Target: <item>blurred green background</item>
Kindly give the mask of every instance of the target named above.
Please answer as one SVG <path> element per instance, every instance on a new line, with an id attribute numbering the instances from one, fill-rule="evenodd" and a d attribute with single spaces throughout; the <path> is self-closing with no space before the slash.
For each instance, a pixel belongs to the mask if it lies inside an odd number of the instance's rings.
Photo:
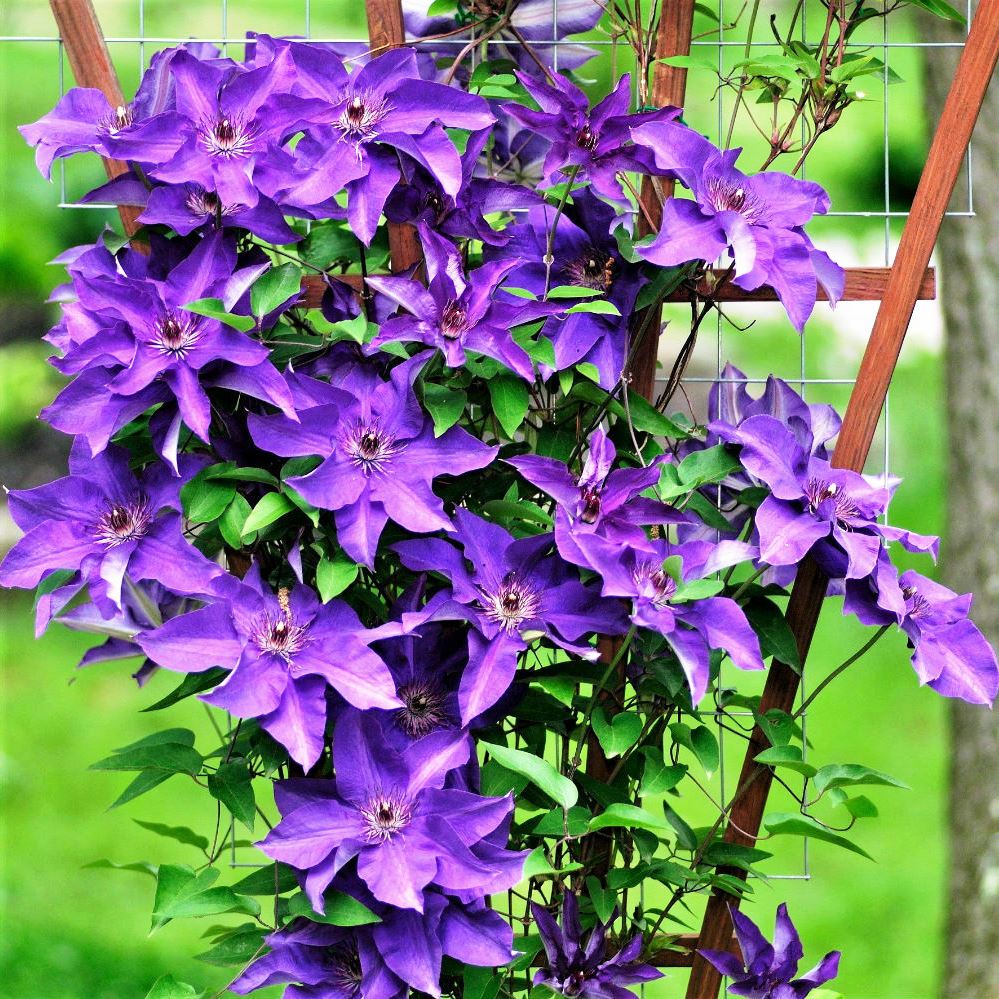
<path id="1" fill-rule="evenodd" d="M 87 638 L 55 628 L 40 640 L 33 640 L 30 598 L 0 592 L 0 658 L 2 662 L 2 900 L 0 904 L 0 995 L 15 999 L 142 999 L 154 978 L 168 972 L 203 987 L 224 985 L 226 973 L 191 959 L 207 946 L 198 921 L 174 923 L 147 937 L 153 882 L 141 874 L 82 868 L 93 860 L 187 862 L 190 849 L 147 833 L 132 818 L 182 824 L 210 833 L 215 810 L 177 777 L 131 805 L 112 812 L 104 810 L 128 780 L 124 775 L 88 772 L 86 765 L 150 731 L 174 724 L 209 730 L 202 709 L 189 703 L 160 716 L 137 713 L 173 687 L 170 676 L 157 676 L 142 692 L 134 689 L 127 664 L 73 671 Z M 767 925 L 778 902 L 787 899 L 812 963 L 834 946 L 845 952 L 837 989 L 854 999 L 930 999 L 937 994 L 941 966 L 945 863 L 945 705 L 931 691 L 919 690 L 902 641 L 887 638 L 872 655 L 835 684 L 809 715 L 807 729 L 816 762 L 861 762 L 896 775 L 913 789 L 874 794 L 882 814 L 861 824 L 856 837 L 876 863 L 819 843 L 808 851 L 809 880 L 777 878 L 757 886 L 753 917 Z M 43 115 L 58 98 L 61 66 L 53 41 L 0 41 L 0 150 L 3 162 L 0 218 L 0 477 L 7 488 L 33 485 L 61 474 L 66 444 L 34 417 L 59 388 L 60 380 L 43 362 L 48 350 L 40 338 L 56 313 L 44 302 L 61 275 L 45 263 L 68 246 L 94 239 L 111 216 L 96 210 L 60 210 L 59 170 L 52 185 L 40 178 L 14 127 Z M 842 211 L 905 210 L 927 147 L 917 52 L 893 47 L 890 65 L 904 80 L 892 87 L 888 114 L 876 79 L 869 102 L 850 109 L 808 166 Z M 942 409 L 938 310 L 926 302 L 918 307 L 891 397 L 890 467 L 905 480 L 893 505 L 893 520 L 920 531 L 940 531 L 944 501 Z M 850 305 L 833 312 L 820 305 L 802 343 L 774 308 L 741 307 L 731 318 L 746 330 L 703 335 L 695 374 L 711 374 L 718 356 L 731 358 L 754 377 L 773 371 L 788 378 L 840 379 L 853 376 L 874 311 L 867 305 Z M 187 0 L 145 2 L 140 23 L 138 0 L 96 3 L 109 37 L 237 37 L 249 27 L 278 34 L 303 32 L 303 3 L 284 0 L 230 0 L 223 16 L 220 4 Z M 814 237 L 844 263 L 884 263 L 884 224 L 872 218 L 832 218 L 814 227 Z M 831 608 L 823 619 L 810 662 L 810 676 L 821 676 L 863 643 L 865 634 Z M 363 37 L 362 6 L 335 0 L 313 0 L 311 11 L 313 35 Z M 46 3 L 0 5 L 0 36 L 52 37 Z M 714 132 L 718 113 L 707 74 L 693 74 L 686 119 L 706 132 Z M 65 171 L 69 200 L 101 180 L 99 165 L 81 159 Z M 804 868 L 800 842 L 763 844 L 778 854 L 771 871 L 799 875 Z M 111 44 L 126 90 L 134 86 L 141 52 L 135 43 Z M 845 386 L 809 386 L 809 398 L 845 402 Z M 649 991 L 663 997 L 682 994 L 679 973 Z M 893 21 L 892 41 L 912 40 L 912 27 L 903 16 Z M 595 92 L 607 87 L 607 68 L 593 71 Z M 15 529 L 3 517 L 0 546 L 12 542 Z M 880 469 L 885 449 L 881 439 L 871 468 Z M 667 329 L 662 356 L 668 363 L 673 342 Z M 729 781 L 739 747 L 728 746 Z M 703 416 L 702 398 L 692 389 L 691 404 Z M 159 43 L 146 42 L 146 58 Z"/>

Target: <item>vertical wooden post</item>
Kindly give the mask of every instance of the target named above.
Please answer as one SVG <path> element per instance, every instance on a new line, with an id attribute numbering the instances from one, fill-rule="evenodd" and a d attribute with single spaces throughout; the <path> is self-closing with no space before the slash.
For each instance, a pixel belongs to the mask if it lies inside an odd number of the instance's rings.
<path id="1" fill-rule="evenodd" d="M 662 308 L 657 306 L 637 314 L 633 328 L 646 331 L 636 351 L 631 373 L 632 385 L 637 392 L 651 401 L 654 391 Z M 661 0 L 661 13 L 657 31 L 656 58 L 688 54 L 690 48 L 695 0 Z M 673 106 L 682 107 L 684 102 L 687 70 L 656 61 L 653 73 L 651 100 L 656 107 Z M 662 198 L 668 198 L 673 193 L 673 182 L 645 177 L 640 194 L 642 206 L 638 219 L 638 233 L 642 236 L 648 235 L 661 225 Z"/>
<path id="2" fill-rule="evenodd" d="M 918 286 L 927 266 L 989 83 L 999 57 L 999 0 L 981 0 L 936 131 L 846 412 L 832 461 L 835 466 L 861 470 L 867 457 L 918 294 Z M 747 788 L 735 801 L 725 835 L 727 842 L 752 845 L 758 833 L 772 780 L 773 770 L 755 763 L 754 756 L 767 747 L 768 741 L 757 725 L 753 731 L 740 776 L 739 789 Z M 812 639 L 828 581 L 810 559 L 801 566 L 786 613 L 803 663 Z M 721 950 L 732 931 L 727 906 L 739 904 L 733 897 L 717 891 L 710 897 L 702 926 L 699 947 Z M 786 664 L 774 662 L 770 668 L 760 707 L 761 714 L 773 708 L 791 711 L 799 686 L 799 675 Z M 686 999 L 716 999 L 721 976 L 706 960 L 695 955 Z M 745 879 L 745 872 L 733 869 L 725 872 Z"/>
<path id="3" fill-rule="evenodd" d="M 405 28 L 401 0 L 366 0 L 366 10 L 368 23 L 370 48 L 374 57 L 391 48 L 405 45 Z M 405 270 L 421 261 L 423 257 L 422 250 L 416 230 L 412 226 L 402 223 L 389 223 L 388 228 L 388 238 L 390 251 L 391 271 L 396 272 Z"/>

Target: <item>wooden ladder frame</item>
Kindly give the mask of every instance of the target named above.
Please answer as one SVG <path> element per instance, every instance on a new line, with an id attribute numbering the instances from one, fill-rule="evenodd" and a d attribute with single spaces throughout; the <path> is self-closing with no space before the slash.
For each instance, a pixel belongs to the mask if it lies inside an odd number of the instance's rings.
<path id="1" fill-rule="evenodd" d="M 927 266 L 999 54 L 999 0 L 980 0 L 930 149 L 892 267 L 847 269 L 844 301 L 880 301 L 832 459 L 835 466 L 861 471 L 866 460 L 916 301 L 935 297 L 935 275 Z M 125 101 L 91 0 L 49 0 L 77 85 L 101 90 L 115 106 Z M 716 999 L 722 976 L 695 951 L 700 947 L 725 951 L 733 947 L 729 906 L 738 906 L 738 898 L 716 890 L 709 898 L 699 934 L 680 938 L 684 950 L 657 954 L 656 964 L 692 967 L 686 999 Z M 735 793 L 730 801 L 725 842 L 752 846 L 758 834 L 773 778 L 772 769 L 754 760 L 770 744 L 758 724 L 752 732 Z M 684 104 L 686 70 L 664 64 L 661 58 L 689 53 L 695 0 L 662 0 L 651 99 L 656 106 Z M 806 560 L 797 574 L 786 615 L 804 664 L 829 582 L 814 561 Z M 375 53 L 406 43 L 400 0 L 366 0 L 370 45 Z M 788 665 L 774 661 L 769 669 L 759 713 L 774 709 L 792 711 L 801 676 Z M 399 272 L 420 261 L 421 253 L 415 231 L 409 225 L 389 224 L 390 268 Z M 659 335 L 646 337 L 637 354 L 631 381 L 648 399 L 653 396 Z M 770 289 L 749 293 L 728 285 L 718 297 L 726 301 L 773 301 L 776 297 Z M 650 181 L 641 191 L 645 212 L 657 225 L 661 219 L 661 205 Z M 130 237 L 137 231 L 136 208 L 119 207 L 123 227 Z M 317 304 L 323 290 L 322 280 L 305 279 L 306 302 Z M 104 160 L 109 178 L 127 171 L 127 165 L 115 160 Z M 733 867 L 722 872 L 745 880 L 747 872 Z M 690 290 L 677 292 L 672 300 L 688 301 Z"/>

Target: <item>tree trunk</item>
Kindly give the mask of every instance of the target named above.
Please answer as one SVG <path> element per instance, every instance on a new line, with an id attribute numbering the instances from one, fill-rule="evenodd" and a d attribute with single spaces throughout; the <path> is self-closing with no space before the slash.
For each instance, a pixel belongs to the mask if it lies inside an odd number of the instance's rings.
<path id="1" fill-rule="evenodd" d="M 972 168 L 976 217 L 945 220 L 938 247 L 943 309 L 947 333 L 945 353 L 949 459 L 948 521 L 942 565 L 945 582 L 957 591 L 976 593 L 974 620 L 993 644 L 999 644 L 999 177 L 999 89 L 994 83 L 982 109 L 972 148 Z M 950 870 L 947 957 L 944 991 L 945 999 L 999 999 L 999 714 L 955 701 L 951 707 L 950 826 Z M 956 49 L 929 48 L 927 55 L 927 107 L 931 124 L 937 120 L 954 71 Z M 959 27 L 926 16 L 921 22 L 925 38 L 936 41 L 961 39 Z M 967 192 L 960 189 L 954 200 L 967 204 Z"/>

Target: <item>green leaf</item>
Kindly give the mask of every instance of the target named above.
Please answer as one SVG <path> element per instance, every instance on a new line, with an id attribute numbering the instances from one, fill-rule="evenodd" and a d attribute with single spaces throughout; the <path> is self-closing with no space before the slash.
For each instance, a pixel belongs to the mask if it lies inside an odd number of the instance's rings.
<path id="1" fill-rule="evenodd" d="M 670 805 L 664 802 L 663 807 L 666 818 L 677 834 L 677 842 L 683 849 L 696 850 L 699 844 L 697 837 L 690 826 Z"/>
<path id="2" fill-rule="evenodd" d="M 467 396 L 465 392 L 434 383 L 425 383 L 423 387 L 423 398 L 425 407 L 433 419 L 435 437 L 439 437 L 454 425 L 460 418 L 467 402 Z"/>
<path id="3" fill-rule="evenodd" d="M 678 55 L 661 58 L 659 61 L 667 65 L 685 69 L 705 69 L 717 74 L 717 67 L 716 63 L 706 57 L 702 57 L 687 55 Z"/>
<path id="4" fill-rule="evenodd" d="M 218 528 L 226 544 L 231 548 L 238 551 L 243 546 L 243 528 L 251 512 L 250 504 L 241 494 L 236 493 L 218 521 Z"/>
<path id="5" fill-rule="evenodd" d="M 891 786 L 908 789 L 908 785 L 885 773 L 858 764 L 833 764 L 820 768 L 813 780 L 813 785 L 816 792 L 820 794 L 832 788 L 857 785 L 874 785 Z"/>
<path id="6" fill-rule="evenodd" d="M 708 776 L 717 770 L 720 762 L 720 753 L 717 740 L 712 732 L 704 726 L 699 726 L 693 730 L 684 723 L 672 723 L 669 727 L 675 742 L 690 749 L 698 759 Z"/>
<path id="7" fill-rule="evenodd" d="M 90 765 L 89 769 L 98 770 L 124 771 L 152 769 L 173 773 L 186 773 L 194 775 L 200 771 L 203 761 L 201 755 L 189 745 L 177 742 L 139 744 L 117 751 L 111 756 Z"/>
<path id="8" fill-rule="evenodd" d="M 668 825 L 660 818 L 637 806 L 623 803 L 613 803 L 589 822 L 589 830 L 594 831 L 605 828 L 638 828 L 657 833 L 668 831 Z"/>
<path id="9" fill-rule="evenodd" d="M 632 712 L 620 712 L 609 719 L 603 709 L 599 709 L 593 714 L 592 723 L 594 732 L 606 756 L 610 758 L 619 756 L 636 743 L 644 727 L 640 716 Z"/>
<path id="10" fill-rule="evenodd" d="M 174 774 L 160 770 L 149 769 L 139 772 L 136 776 L 110 806 L 109 810 L 119 807 L 149 791 L 170 778 Z"/>
<path id="11" fill-rule="evenodd" d="M 291 868 L 283 864 L 276 864 L 272 863 L 250 873 L 232 886 L 233 890 L 239 894 L 265 896 L 273 896 L 275 892 L 275 868 L 277 871 L 277 894 L 285 893 L 298 887 L 297 877 Z"/>
<path id="12" fill-rule="evenodd" d="M 253 329 L 256 324 L 252 316 L 236 315 L 229 312 L 222 301 L 216 298 L 204 298 L 188 303 L 183 307 L 186 311 L 215 320 L 245 333 Z"/>
<path id="13" fill-rule="evenodd" d="M 534 877 L 551 876 L 562 876 L 580 869 L 583 864 L 571 862 L 559 869 L 554 868 L 545 855 L 543 846 L 538 846 L 526 857 L 522 873 L 522 879 L 527 880 Z"/>
<path id="14" fill-rule="evenodd" d="M 528 778 L 531 782 L 555 801 L 564 809 L 569 809 L 578 801 L 578 791 L 574 783 L 562 775 L 547 761 L 530 753 L 504 746 L 484 742 L 479 744 L 498 762 L 505 768 Z"/>
<path id="15" fill-rule="evenodd" d="M 648 433 L 659 438 L 685 438 L 689 436 L 682 428 L 660 412 L 639 393 L 629 390 L 628 401 L 628 411 L 630 412 L 632 424 L 637 431 Z"/>
<path id="16" fill-rule="evenodd" d="M 489 380 L 488 385 L 493 411 L 505 433 L 512 439 L 522 424 L 529 408 L 529 397 L 527 385 L 520 377 L 513 375 L 500 375 Z"/>
<path id="17" fill-rule="evenodd" d="M 777 660 L 800 672 L 800 660 L 796 641 L 784 614 L 778 606 L 769 599 L 761 597 L 753 597 L 742 606 L 750 624 L 759 637 L 763 658 L 773 657 Z"/>
<path id="18" fill-rule="evenodd" d="M 604 294 L 604 290 L 583 286 L 559 285 L 549 289 L 546 299 L 553 300 L 585 298 L 592 298 Z"/>
<path id="19" fill-rule="evenodd" d="M 598 920 L 603 923 L 609 922 L 617 904 L 617 892 L 613 890 L 602 887 L 599 879 L 594 876 L 588 876 L 586 880 L 587 892 L 593 904 Z"/>
<path id="20" fill-rule="evenodd" d="M 260 914 L 260 904 L 250 897 L 238 894 L 228 887 L 213 885 L 220 875 L 218 869 L 210 867 L 198 873 L 188 866 L 176 865 L 162 865 L 159 869 L 151 926 L 153 930 L 160 928 L 172 919 L 186 917 L 198 917 L 229 912 L 239 912 L 254 916 Z"/>
<path id="21" fill-rule="evenodd" d="M 689 769 L 683 764 L 668 764 L 665 760 L 662 751 L 655 747 L 645 747 L 642 752 L 646 758 L 640 786 L 640 791 L 643 796 L 652 796 L 664 794 L 678 785 Z"/>
<path id="22" fill-rule="evenodd" d="M 255 316 L 262 317 L 276 309 L 293 296 L 300 292 L 301 282 L 301 272 L 296 264 L 290 262 L 277 266 L 273 266 L 260 277 L 251 288 L 251 309 Z"/>
<path id="23" fill-rule="evenodd" d="M 325 907 L 325 914 L 319 914 L 313 911 L 307 897 L 301 892 L 288 899 L 288 917 L 303 916 L 315 922 L 339 926 L 357 926 L 377 923 L 381 921 L 371 910 L 350 896 L 336 891 L 328 891 L 324 897 Z"/>
<path id="24" fill-rule="evenodd" d="M 191 985 L 176 980 L 172 975 L 168 974 L 158 979 L 147 994 L 146 999 L 197 999 L 202 994 Z"/>
<path id="25" fill-rule="evenodd" d="M 352 261 L 356 259 L 357 239 L 346 227 L 332 224 L 313 225 L 307 237 L 297 245 L 300 257 L 307 263 L 325 270 L 338 261 Z"/>
<path id="26" fill-rule="evenodd" d="M 211 466 L 202 470 L 181 488 L 180 495 L 183 511 L 190 520 L 199 523 L 207 523 L 218 519 L 230 504 L 237 491 L 234 483 L 211 478 L 211 472 L 235 468 L 234 462 L 223 465 Z"/>
<path id="27" fill-rule="evenodd" d="M 215 774 L 208 774 L 207 783 L 210 794 L 227 808 L 233 816 L 252 832 L 255 818 L 255 800 L 252 779 L 246 760 L 240 757 L 221 764 Z"/>
<path id="28" fill-rule="evenodd" d="M 799 747 L 791 745 L 772 746 L 772 747 L 758 754 L 754 758 L 756 762 L 769 766 L 790 769 L 808 778 L 813 777 L 817 771 L 815 767 L 803 761 L 802 751 Z"/>
<path id="29" fill-rule="evenodd" d="M 265 950 L 264 937 L 267 931 L 252 924 L 245 924 L 221 936 L 209 950 L 196 955 L 196 959 L 208 964 L 224 967 L 245 965 L 255 956 Z"/>
<path id="30" fill-rule="evenodd" d="M 680 480 L 689 490 L 714 482 L 718 482 L 741 467 L 737 458 L 723 444 L 689 454 L 677 467 Z"/>
<path id="31" fill-rule="evenodd" d="M 908 0 L 911 4 L 939 17 L 945 19 L 953 21 L 962 25 L 966 23 L 966 19 L 964 15 L 943 0 Z"/>
<path id="32" fill-rule="evenodd" d="M 567 813 L 558 809 L 553 810 L 542 816 L 530 829 L 531 835 L 546 837 L 561 837 L 566 827 L 570 836 L 582 836 L 587 830 L 591 815 L 589 811 L 582 806 L 574 806 L 569 809 Z"/>
<path id="33" fill-rule="evenodd" d="M 264 495 L 257 503 L 243 525 L 242 535 L 245 537 L 250 534 L 270 525 L 288 513 L 296 509 L 295 505 L 289 497 L 283 493 L 273 492 Z"/>
<path id="34" fill-rule="evenodd" d="M 164 824 L 134 819 L 134 822 L 144 828 L 160 836 L 173 839 L 183 844 L 192 846 L 206 852 L 210 844 L 207 838 L 196 833 L 187 827 L 171 827 Z"/>
<path id="35" fill-rule="evenodd" d="M 115 862 L 103 858 L 83 865 L 83 869 L 109 869 L 142 873 L 146 874 L 154 878 L 157 878 L 158 866 L 147 862 L 136 862 L 124 864 Z"/>
<path id="36" fill-rule="evenodd" d="M 316 570 L 316 584 L 323 602 L 326 603 L 347 589 L 356 580 L 360 567 L 342 551 L 338 551 L 336 555 L 332 558 L 323 557 L 318 564 Z"/>
<path id="37" fill-rule="evenodd" d="M 877 817 L 879 813 L 877 807 L 869 798 L 864 795 L 858 795 L 852 798 L 844 796 L 843 800 L 839 802 L 854 818 L 869 818 Z"/>
<path id="38" fill-rule="evenodd" d="M 773 746 L 785 746 L 794 735 L 800 731 L 793 719 L 789 714 L 778 709 L 774 708 L 762 715 L 754 711 L 755 720 Z"/>
<path id="39" fill-rule="evenodd" d="M 140 709 L 144 712 L 161 710 L 170 706 L 193 695 L 216 686 L 230 671 L 221 668 L 215 667 L 201 673 L 187 674 L 179 685 L 169 694 L 145 708 Z"/>
<path id="40" fill-rule="evenodd" d="M 705 852 L 703 859 L 706 864 L 718 867 L 737 867 L 750 872 L 753 865 L 770 858 L 773 855 L 765 851 L 737 844 L 728 843 L 721 840 L 711 844 Z"/>
<path id="41" fill-rule="evenodd" d="M 254 482 L 278 488 L 280 483 L 278 479 L 271 473 L 263 469 L 254 467 L 227 467 L 230 463 L 226 465 L 211 466 L 207 471 L 206 480 L 211 481 L 230 481 L 238 483 Z"/>
<path id="42" fill-rule="evenodd" d="M 602 315 L 621 316 L 620 310 L 612 302 L 605 300 L 593 300 L 577 303 L 566 310 L 566 314 L 588 313 Z"/>
<path id="43" fill-rule="evenodd" d="M 826 828 L 809 816 L 796 813 L 774 813 L 764 817 L 763 824 L 767 831 L 775 835 L 792 835 L 821 840 L 836 845 L 872 860 L 871 856 L 860 847 L 845 837 Z"/>

